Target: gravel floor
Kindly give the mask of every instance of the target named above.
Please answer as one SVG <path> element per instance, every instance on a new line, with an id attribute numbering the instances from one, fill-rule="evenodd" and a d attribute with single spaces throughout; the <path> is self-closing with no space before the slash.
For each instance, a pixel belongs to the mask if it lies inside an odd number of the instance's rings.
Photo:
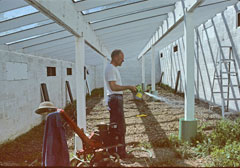
<path id="1" fill-rule="evenodd" d="M 192 158 L 187 160 L 181 159 L 181 158 L 175 148 L 167 148 L 158 143 L 164 142 L 170 134 L 178 134 L 179 124 L 179 119 L 184 117 L 184 98 L 161 88 L 158 88 L 158 93 L 164 100 L 164 102 L 160 101 L 153 101 L 149 96 L 145 95 L 143 96 L 144 101 L 135 101 L 131 92 L 129 91 L 124 92 L 124 109 L 127 128 L 126 136 L 127 150 L 130 151 L 134 149 L 138 149 L 141 145 L 150 145 L 149 149 L 153 155 L 150 159 L 148 152 L 138 151 L 133 152 L 136 158 L 129 160 L 122 160 L 121 162 L 123 166 L 138 166 L 142 167 L 151 166 L 203 166 L 207 159 L 201 158 Z M 95 126 L 101 122 L 109 123 L 109 113 L 106 107 L 102 106 L 102 100 L 93 105 L 87 117 L 87 130 L 90 132 L 97 128 Z M 198 125 L 200 125 L 207 122 L 209 128 L 214 127 L 217 120 L 221 119 L 220 115 L 209 111 L 208 105 L 199 101 L 196 101 L 195 110 L 198 121 Z M 144 117 L 137 117 L 142 114 L 147 115 Z"/>
<path id="2" fill-rule="evenodd" d="M 204 166 L 207 160 L 206 158 L 199 158 L 183 159 L 179 156 L 179 152 L 174 148 L 165 146 L 162 142 L 166 142 L 170 134 L 178 134 L 179 123 L 179 119 L 184 117 L 184 98 L 178 95 L 176 95 L 165 89 L 157 88 L 159 94 L 165 101 L 154 101 L 146 95 L 143 96 L 144 101 L 135 101 L 131 92 L 129 91 L 124 92 L 124 106 L 125 118 L 127 126 L 126 139 L 127 147 L 127 151 L 136 150 L 132 152 L 135 156 L 133 159 L 125 160 L 121 160 L 121 165 L 129 167 L 133 166 L 135 167 L 168 166 Z M 18 165 L 25 166 L 29 165 L 36 166 L 41 166 L 41 154 L 43 130 L 44 122 L 42 124 L 33 129 L 28 133 L 5 145 L 0 146 L 0 166 L 14 166 Z M 87 132 L 90 133 L 96 129 L 96 125 L 102 122 L 109 123 L 109 113 L 106 107 L 102 105 L 103 100 L 102 97 L 93 97 L 87 101 Z M 198 120 L 198 124 L 207 123 L 210 129 L 215 126 L 217 120 L 221 119 L 221 117 L 218 113 L 209 112 L 208 105 L 197 100 L 195 106 L 196 117 Z M 74 147 L 74 138 L 73 133 L 68 127 L 67 132 L 69 151 L 72 154 Z M 147 148 L 152 153 L 152 157 L 149 157 L 149 153 L 145 151 L 140 151 L 135 149 L 140 149 L 141 146 Z M 143 117 L 138 117 L 142 114 L 147 115 Z M 38 132 L 37 136 L 32 136 L 37 132 Z"/>

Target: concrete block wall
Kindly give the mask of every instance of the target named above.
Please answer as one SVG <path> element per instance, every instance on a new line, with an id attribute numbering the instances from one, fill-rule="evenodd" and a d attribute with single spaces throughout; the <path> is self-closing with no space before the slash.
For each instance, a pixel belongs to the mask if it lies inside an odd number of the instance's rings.
<path id="1" fill-rule="evenodd" d="M 35 114 L 34 110 L 38 107 L 41 101 L 40 92 L 40 83 L 46 83 L 50 99 L 56 107 L 64 107 L 66 102 L 66 98 L 65 81 L 69 80 L 72 91 L 73 97 L 75 97 L 75 71 L 74 64 L 70 62 L 56 60 L 13 52 L 5 50 L 0 50 L 0 85 L 1 89 L 0 94 L 0 144 L 8 140 L 9 139 L 13 139 L 21 134 L 26 132 L 36 125 L 42 121 L 42 116 Z M 27 67 L 27 71 L 25 75 L 22 79 L 15 79 L 11 77 L 15 74 L 12 74 L 7 71 L 11 71 L 8 66 L 8 64 L 15 64 L 20 66 L 23 65 Z M 47 77 L 47 66 L 56 67 L 56 76 L 51 76 Z M 66 68 L 72 68 L 72 75 L 68 76 L 66 72 Z M 20 74 L 22 72 L 17 72 Z"/>
<path id="2" fill-rule="evenodd" d="M 211 19 L 204 23 L 205 27 L 202 25 L 195 29 L 195 92 L 195 96 L 207 102 L 211 101 L 211 88 L 213 85 L 213 80 L 215 68 L 216 58 L 219 53 L 219 45 L 224 46 L 233 46 L 233 51 L 237 65 L 238 74 L 239 76 L 240 54 L 240 47 L 237 45 L 240 41 L 240 27 L 237 27 L 237 14 L 240 8 L 240 3 L 236 4 L 238 5 L 228 7 L 221 15 L 221 13 L 212 18 L 214 23 L 212 23 Z M 181 77 L 178 89 L 180 92 L 184 92 L 184 85 L 183 83 L 185 79 L 184 75 L 185 69 L 185 61 L 184 40 L 182 36 L 181 38 L 170 44 L 161 50 L 160 53 L 163 53 L 163 58 L 159 57 L 161 66 L 161 71 L 164 72 L 163 83 L 175 88 L 176 79 L 178 69 L 181 71 Z M 240 107 L 240 101 L 231 101 L 229 106 L 232 110 L 239 111 L 237 107 Z M 214 97 L 216 104 L 221 104 L 221 95 L 217 93 Z M 235 86 L 234 91 L 236 98 L 240 98 L 239 91 Z M 228 49 L 222 49 L 226 58 L 228 55 Z M 178 45 L 178 51 L 173 53 L 173 46 Z M 215 80 L 214 88 L 219 89 L 219 86 L 217 80 Z M 232 76 L 232 83 L 237 84 L 236 78 Z M 230 92 L 230 97 L 234 96 L 231 90 Z M 218 44 L 217 37 L 219 38 L 221 44 Z M 224 17 L 226 21 L 226 25 L 224 21 Z M 199 40 L 198 38 L 197 31 L 199 35 Z M 234 71 L 232 66 L 232 71 Z"/>

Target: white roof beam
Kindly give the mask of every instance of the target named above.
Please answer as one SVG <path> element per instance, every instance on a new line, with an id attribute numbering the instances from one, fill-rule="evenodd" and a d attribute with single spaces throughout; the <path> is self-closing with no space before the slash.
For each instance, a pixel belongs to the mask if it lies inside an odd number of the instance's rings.
<path id="1" fill-rule="evenodd" d="M 170 12 L 168 17 L 156 32 L 157 34 L 158 32 L 158 37 L 156 38 L 155 34 L 145 46 L 141 52 L 138 56 L 138 60 L 139 59 L 148 52 L 151 48 L 151 46 L 156 45 L 178 26 L 184 20 L 183 15 L 183 8 L 180 1 L 176 3 L 176 7 L 174 11 L 174 13 L 176 17 L 176 21 L 173 22 L 172 16 Z M 205 7 L 203 8 L 209 8 L 210 12 L 203 15 L 202 14 L 203 11 L 198 10 L 204 6 L 204 1 L 206 2 L 210 2 L 211 1 L 202 0 L 185 0 L 186 4 L 187 10 L 188 12 L 192 12 L 194 9 L 194 15 L 196 19 L 194 21 L 195 26 L 199 25 L 207 19 L 213 17 L 213 15 L 224 10 L 225 6 L 232 5 L 238 2 L 238 0 L 233 0 L 221 1 L 215 1 L 214 6 L 213 5 Z M 211 4 L 207 3 L 206 5 L 210 5 Z M 200 14 L 202 17 L 199 18 Z M 199 5 L 203 4 L 202 6 Z M 169 24 L 170 21 L 170 26 Z"/>
<path id="2" fill-rule="evenodd" d="M 89 21 L 93 21 L 105 19 L 108 17 L 106 16 L 116 16 L 121 15 L 125 13 L 129 13 L 134 12 L 145 9 L 155 7 L 160 3 L 163 7 L 171 5 L 171 1 L 174 2 L 173 0 L 161 0 L 161 2 L 159 3 L 158 4 L 159 0 L 149 0 L 147 1 L 143 1 L 136 3 L 131 4 L 121 7 L 119 7 L 111 9 L 105 10 L 98 12 L 90 14 L 84 15 L 84 19 L 89 22 Z"/>
<path id="3" fill-rule="evenodd" d="M 140 20 L 128 23 L 120 24 L 115 25 L 101 28 L 100 29 L 96 29 L 97 32 L 102 32 L 100 33 L 111 31 L 115 31 L 123 29 L 127 29 L 131 27 L 138 27 L 143 25 L 155 23 L 159 23 L 159 25 L 160 25 L 162 21 L 166 18 L 168 17 L 166 16 L 160 16 L 151 18 L 148 19 Z"/>
<path id="4" fill-rule="evenodd" d="M 61 0 L 61 2 L 58 1 L 60 0 L 26 0 L 27 2 L 35 7 L 60 25 L 62 26 L 70 32 L 77 37 L 84 36 L 85 40 L 85 42 L 89 45 L 100 54 L 104 56 L 108 56 L 110 55 L 108 50 L 103 46 L 98 38 L 95 33 L 90 26 L 90 25 L 85 22 L 81 14 L 75 10 L 73 1 L 67 0 Z"/>
<path id="5" fill-rule="evenodd" d="M 25 26 L 30 24 L 37 23 L 42 21 L 49 20 L 48 18 L 39 12 L 34 12 L 36 13 L 33 13 L 19 17 L 15 18 L 0 22 L 1 26 L 0 28 L 0 32 L 2 32 L 17 28 L 22 27 L 20 26 Z"/>
<path id="6" fill-rule="evenodd" d="M 157 28 L 153 28 L 149 29 L 146 29 L 143 31 L 127 32 L 121 32 L 114 34 L 102 36 L 101 39 L 104 41 L 111 39 L 121 39 L 127 37 L 138 36 L 142 36 L 144 34 L 152 34 L 152 31 L 153 33 L 156 29 Z"/>
<path id="7" fill-rule="evenodd" d="M 28 6 L 28 4 L 23 0 L 14 0 L 14 2 L 13 4 L 13 0 L 1 0 L 0 3 L 0 13 L 1 13 L 12 10 L 26 6 Z"/>
<path id="8" fill-rule="evenodd" d="M 112 41 L 104 42 L 109 45 L 114 45 L 118 46 L 123 44 L 127 44 L 126 45 L 131 43 L 134 42 L 138 41 L 141 42 L 145 42 L 146 38 L 150 38 L 151 34 L 147 35 L 146 35 L 127 38 L 126 40 L 123 39 L 119 40 L 117 39 L 116 41 Z"/>
<path id="9" fill-rule="evenodd" d="M 42 36 L 32 39 L 23 41 L 21 42 L 14 43 L 9 45 L 10 46 L 16 48 L 14 49 L 18 49 L 26 47 L 32 45 L 34 45 L 45 42 L 45 41 L 54 40 L 60 38 L 61 38 L 72 35 L 67 31 L 63 30 L 60 31 L 56 32 Z"/>
<path id="10" fill-rule="evenodd" d="M 75 43 L 67 43 L 69 42 L 58 45 L 46 48 L 43 50 L 36 50 L 35 53 L 47 54 L 53 52 L 59 51 L 59 50 L 63 49 L 63 50 L 68 48 L 75 47 Z"/>
<path id="11" fill-rule="evenodd" d="M 133 34 L 128 34 L 121 36 L 123 37 L 113 38 L 103 39 L 104 43 L 109 43 L 113 42 L 117 41 L 115 42 L 120 42 L 122 41 L 126 43 L 130 42 L 127 40 L 136 38 L 141 39 L 141 38 L 145 40 L 144 38 L 147 37 L 151 38 L 149 37 L 152 35 L 152 31 L 150 32 L 151 31 L 146 31 L 145 33 L 144 31 L 144 35 L 142 32 L 140 32 Z"/>
<path id="12" fill-rule="evenodd" d="M 26 53 L 33 52 L 37 50 L 43 49 L 54 46 L 60 45 L 66 43 L 74 43 L 74 39 L 75 40 L 73 35 L 67 37 L 54 40 L 45 42 L 41 44 L 34 45 L 23 48 L 23 52 Z"/>
<path id="13" fill-rule="evenodd" d="M 103 27 L 111 26 L 112 25 L 124 23 L 129 22 L 146 18 L 150 18 L 156 16 L 167 16 L 167 13 L 173 8 L 172 6 L 167 8 L 161 9 L 157 9 L 140 13 L 133 15 L 131 15 L 114 19 L 109 20 L 96 23 L 91 24 L 91 26 L 94 28 L 92 29 L 97 29 Z"/>
<path id="14" fill-rule="evenodd" d="M 135 27 L 130 27 L 126 29 L 122 29 L 114 31 L 104 32 L 103 33 L 97 32 L 98 37 L 100 37 L 102 39 L 104 37 L 116 36 L 128 33 L 141 32 L 143 32 L 145 30 L 152 30 L 153 33 L 156 29 L 156 27 L 160 24 L 158 23 L 152 23 L 154 24 L 141 25 L 143 26 Z"/>
<path id="15" fill-rule="evenodd" d="M 50 23 L 48 24 L 32 28 L 27 30 L 21 31 L 7 35 L 0 37 L 0 44 L 2 44 L 19 40 L 34 36 L 46 33 L 53 31 L 63 30 L 64 29 L 55 23 Z"/>
<path id="16" fill-rule="evenodd" d="M 71 48 L 61 49 L 58 51 L 53 52 L 49 53 L 46 53 L 46 55 L 52 56 L 57 55 L 62 56 L 60 55 L 65 55 L 69 53 L 75 53 L 75 46 Z"/>
<path id="17" fill-rule="evenodd" d="M 90 1 L 81 1 L 74 4 L 74 6 L 77 11 L 81 11 L 94 8 L 107 5 L 113 3 L 119 2 L 121 1 L 125 1 L 123 0 L 92 0 Z"/>

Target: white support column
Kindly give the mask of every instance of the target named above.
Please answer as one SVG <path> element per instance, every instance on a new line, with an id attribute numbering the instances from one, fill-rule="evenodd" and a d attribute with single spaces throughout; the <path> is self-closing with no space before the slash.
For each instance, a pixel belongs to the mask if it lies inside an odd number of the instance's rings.
<path id="1" fill-rule="evenodd" d="M 77 124 L 79 128 L 83 128 L 85 132 L 86 130 L 86 102 L 85 87 L 84 72 L 85 54 L 85 50 L 84 43 L 85 45 L 84 38 L 85 37 L 76 37 L 76 53 L 75 57 L 76 75 L 76 88 L 77 112 Z M 75 136 L 75 151 L 81 149 L 82 149 L 82 144 L 81 139 L 77 136 Z"/>
<path id="2" fill-rule="evenodd" d="M 151 82 L 152 86 L 151 84 L 152 90 L 153 95 L 155 92 L 155 47 L 153 46 L 151 47 L 152 51 L 152 55 L 151 59 L 152 65 L 151 78 Z"/>
<path id="3" fill-rule="evenodd" d="M 186 78 L 185 85 L 185 89 L 186 87 L 185 94 L 185 121 L 190 121 L 194 120 L 194 104 L 195 100 L 194 95 L 194 30 L 193 17 L 193 13 L 185 12 L 184 30 L 185 36 L 184 35 L 185 41 L 185 64 L 186 68 L 185 73 L 185 80 Z"/>
<path id="4" fill-rule="evenodd" d="M 107 104 L 107 92 L 105 78 L 105 70 L 107 63 L 107 57 L 102 58 L 104 59 L 103 62 L 104 60 L 103 74 L 104 89 L 104 96 L 103 105 L 106 106 Z"/>
<path id="5" fill-rule="evenodd" d="M 184 25 L 185 53 L 185 68 L 186 66 L 185 73 L 185 99 L 185 109 L 184 107 L 185 113 L 184 118 L 181 118 L 179 122 L 179 139 L 190 142 L 192 138 L 196 137 L 197 133 L 197 120 L 195 120 L 194 115 L 194 104 L 195 100 L 194 93 L 194 60 L 195 53 L 194 50 L 194 32 L 193 13 L 191 12 L 187 12 L 185 6 L 184 1 L 185 0 L 181 0 L 184 11 Z M 189 2 L 187 1 L 189 0 L 185 1 L 185 2 Z"/>
<path id="6" fill-rule="evenodd" d="M 145 91 L 146 90 L 145 77 L 145 57 L 143 54 L 142 59 L 142 87 L 144 88 L 141 88 Z"/>

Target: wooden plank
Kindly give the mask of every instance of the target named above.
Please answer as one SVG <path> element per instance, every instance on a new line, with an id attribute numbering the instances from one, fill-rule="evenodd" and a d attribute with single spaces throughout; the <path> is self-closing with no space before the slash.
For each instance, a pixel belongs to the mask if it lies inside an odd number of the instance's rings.
<path id="1" fill-rule="evenodd" d="M 176 82 L 175 89 L 174 93 L 177 93 L 178 84 L 179 84 L 180 75 L 180 71 L 178 71 L 177 76 Z"/>
<path id="2" fill-rule="evenodd" d="M 70 86 L 69 81 L 66 81 L 66 86 L 69 96 L 71 102 L 73 105 L 73 98 Z"/>
<path id="3" fill-rule="evenodd" d="M 46 101 L 50 101 L 47 88 L 46 83 L 41 83 L 41 92 L 43 96 L 43 100 Z"/>
<path id="4" fill-rule="evenodd" d="M 164 72 L 162 72 L 160 78 L 159 85 L 161 85 L 163 76 L 164 74 Z"/>

